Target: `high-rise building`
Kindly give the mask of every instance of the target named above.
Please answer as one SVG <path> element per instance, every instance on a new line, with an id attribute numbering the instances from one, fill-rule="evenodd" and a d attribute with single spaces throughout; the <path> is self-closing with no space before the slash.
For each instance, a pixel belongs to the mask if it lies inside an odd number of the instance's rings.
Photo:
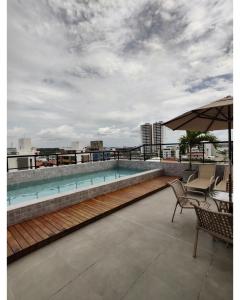
<path id="1" fill-rule="evenodd" d="M 91 140 L 90 145 L 91 150 L 101 150 L 99 151 L 103 150 L 103 141 L 92 141 Z"/>
<path id="2" fill-rule="evenodd" d="M 157 122 L 153 123 L 153 144 L 163 144 L 164 142 L 164 138 L 165 130 L 162 121 Z M 160 150 L 160 145 L 156 145 L 158 146 L 154 146 L 154 151 L 159 152 Z"/>
<path id="3" fill-rule="evenodd" d="M 140 125 L 141 132 L 142 144 L 144 144 L 151 145 L 152 143 L 152 124 L 148 123 L 147 123 Z M 145 146 L 145 152 L 147 153 L 151 153 L 152 151 L 152 146 Z"/>

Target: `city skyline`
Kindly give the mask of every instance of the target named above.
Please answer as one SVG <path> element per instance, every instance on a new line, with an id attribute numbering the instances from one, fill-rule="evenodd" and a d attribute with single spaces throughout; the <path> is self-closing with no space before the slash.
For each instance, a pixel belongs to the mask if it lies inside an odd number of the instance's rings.
<path id="1" fill-rule="evenodd" d="M 147 122 L 152 123 L 159 120 L 166 121 L 188 110 L 205 104 L 228 95 L 232 95 L 232 2 L 219 0 L 215 2 L 203 1 L 197 5 L 184 0 L 176 2 L 170 1 L 70 1 L 19 1 L 13 0 L 8 2 L 8 146 L 15 139 L 25 136 L 31 136 L 35 146 L 60 146 L 69 144 L 73 140 L 78 140 L 84 143 L 91 140 L 103 139 L 106 145 L 117 146 L 125 145 L 130 146 L 140 144 L 139 125 Z M 169 131 L 166 135 L 166 142 L 175 142 L 182 133 Z M 215 132 L 220 139 L 226 139 L 226 132 Z"/>

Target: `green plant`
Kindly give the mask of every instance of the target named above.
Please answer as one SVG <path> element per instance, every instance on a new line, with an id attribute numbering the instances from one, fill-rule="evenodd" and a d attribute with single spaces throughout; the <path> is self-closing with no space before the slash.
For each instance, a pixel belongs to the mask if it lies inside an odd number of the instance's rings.
<path id="1" fill-rule="evenodd" d="M 189 152 L 189 170 L 192 170 L 192 148 L 200 144 L 201 142 L 206 141 L 212 143 L 214 142 L 216 144 L 213 144 L 216 149 L 218 145 L 216 143 L 218 140 L 216 136 L 208 132 L 195 131 L 191 131 L 187 130 L 186 133 L 187 134 L 183 136 L 179 139 L 180 147 L 180 152 L 183 153 Z"/>

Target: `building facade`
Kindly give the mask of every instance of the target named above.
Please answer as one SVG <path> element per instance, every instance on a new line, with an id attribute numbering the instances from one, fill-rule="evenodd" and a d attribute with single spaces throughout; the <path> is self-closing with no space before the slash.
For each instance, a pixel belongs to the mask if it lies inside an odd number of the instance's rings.
<path id="1" fill-rule="evenodd" d="M 99 141 L 101 140 L 97 141 L 92 141 L 90 142 L 90 146 L 91 150 L 94 150 L 92 151 L 97 150 L 102 151 L 103 149 L 103 141 Z"/>
<path id="2" fill-rule="evenodd" d="M 165 129 L 164 128 L 163 123 L 164 122 L 161 121 L 153 123 L 153 144 L 163 144 L 164 142 Z M 160 153 L 160 145 L 157 145 L 156 147 L 155 145 L 153 151 Z"/>
<path id="3" fill-rule="evenodd" d="M 147 123 L 140 125 L 141 135 L 142 144 L 146 144 L 148 145 L 152 144 L 152 124 L 148 123 Z M 152 146 L 145 146 L 145 153 L 151 153 L 152 151 Z"/>
<path id="4" fill-rule="evenodd" d="M 162 144 L 164 143 L 165 129 L 162 121 L 160 121 L 152 124 L 148 123 L 142 124 L 140 128 L 141 128 L 141 136 L 142 144 L 149 144 L 147 145 L 154 144 Z M 160 153 L 160 145 L 155 145 L 157 146 L 145 146 L 145 151 L 146 153 L 155 152 L 158 156 Z"/>
<path id="5" fill-rule="evenodd" d="M 31 138 L 20 138 L 18 141 L 18 150 L 19 154 L 32 154 L 32 147 Z"/>

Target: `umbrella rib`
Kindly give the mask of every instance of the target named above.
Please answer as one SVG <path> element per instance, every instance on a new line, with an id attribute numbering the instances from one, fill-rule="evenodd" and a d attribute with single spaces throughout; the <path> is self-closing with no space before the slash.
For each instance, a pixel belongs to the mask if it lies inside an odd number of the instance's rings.
<path id="1" fill-rule="evenodd" d="M 226 121 L 228 120 L 228 116 L 223 113 L 223 112 L 222 110 L 220 114 L 224 117 Z M 223 107 L 222 106 L 222 108 L 223 108 Z"/>
<path id="2" fill-rule="evenodd" d="M 183 123 L 172 130 L 176 130 L 190 122 L 196 118 L 200 115 L 201 115 L 200 111 L 198 114 L 197 112 L 193 110 L 193 111 L 190 112 L 195 114 L 196 114 L 196 115 Z M 205 111 L 203 112 L 205 113 L 211 109 L 212 108 L 209 108 Z"/>
<path id="3" fill-rule="evenodd" d="M 204 119 L 208 119 L 215 120 L 223 122 L 226 122 L 227 120 L 219 118 L 214 117 L 214 116 L 200 115 L 197 117 Z"/>
<path id="4" fill-rule="evenodd" d="M 175 118 L 171 120 L 164 123 L 163 125 L 165 125 L 173 121 L 175 121 L 182 118 L 184 114 L 186 114 L 185 117 L 187 117 L 187 116 L 192 114 L 192 111 L 191 111 L 187 113 L 185 113 L 183 114 L 178 117 Z"/>
<path id="5" fill-rule="evenodd" d="M 217 108 L 217 112 L 218 111 L 214 119 L 212 119 L 209 125 L 206 130 L 207 131 L 210 129 L 214 121 L 218 119 L 217 118 L 219 115 L 219 113 L 220 115 L 223 108 L 222 106 L 221 108 Z"/>

